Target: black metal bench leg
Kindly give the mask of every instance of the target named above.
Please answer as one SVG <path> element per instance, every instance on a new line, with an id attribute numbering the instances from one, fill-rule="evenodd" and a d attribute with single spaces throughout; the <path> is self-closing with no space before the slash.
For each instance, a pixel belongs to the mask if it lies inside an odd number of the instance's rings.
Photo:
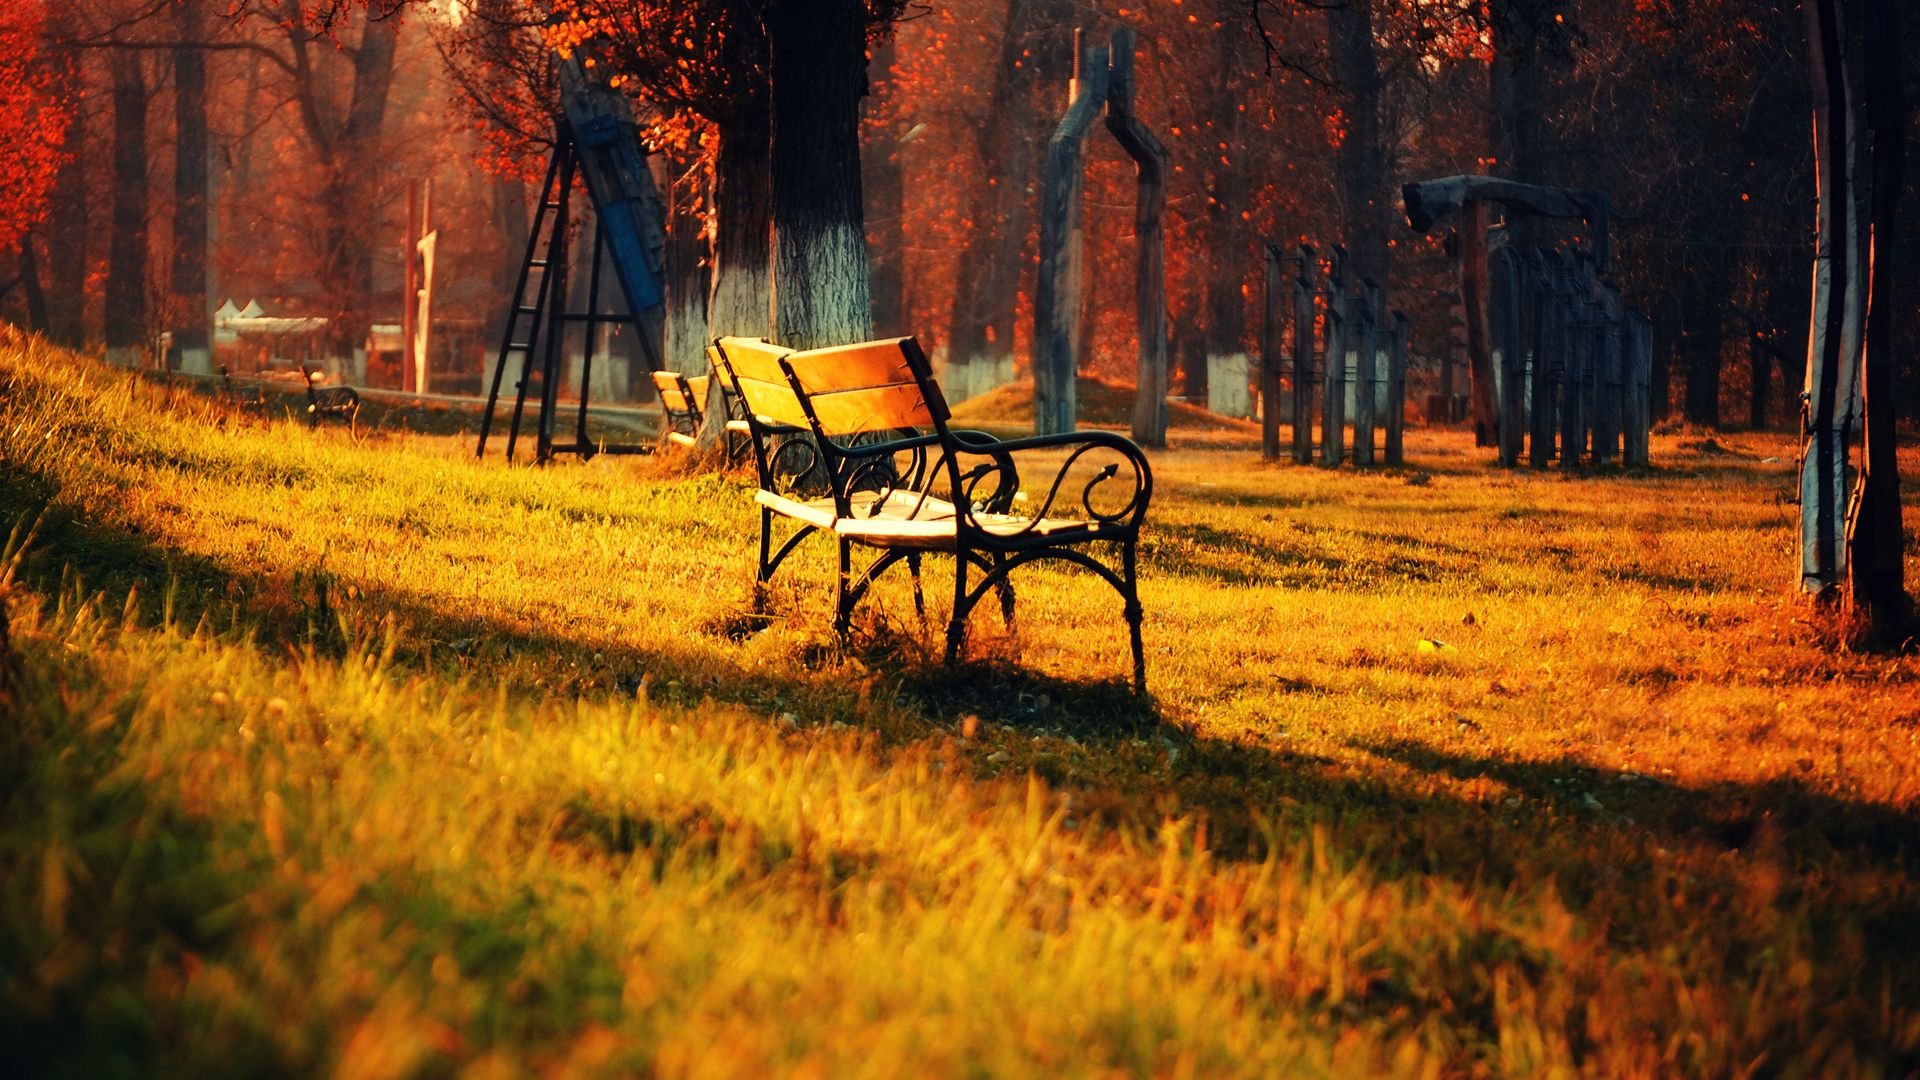
<path id="1" fill-rule="evenodd" d="M 926 613 L 921 571 L 922 557 L 920 553 L 916 551 L 909 553 L 906 557 L 912 582 L 913 594 L 917 617 L 924 624 Z"/>
<path id="2" fill-rule="evenodd" d="M 851 592 L 851 543 L 845 539 L 838 539 L 838 575 L 836 585 L 836 609 L 835 626 L 838 636 L 843 640 L 850 635 L 851 614 L 854 598 Z"/>
<path id="3" fill-rule="evenodd" d="M 1133 662 L 1134 690 L 1137 695 L 1144 696 L 1146 692 L 1144 654 L 1142 635 L 1143 609 L 1138 599 L 1136 569 L 1136 549 L 1132 541 L 1123 544 L 1123 552 L 1125 616 L 1129 625 Z"/>
<path id="4" fill-rule="evenodd" d="M 772 510 L 762 506 L 758 567 L 753 590 L 753 601 L 755 614 L 763 612 L 768 595 L 768 584 L 771 574 L 770 560 L 771 554 L 771 540 Z"/>
<path id="5" fill-rule="evenodd" d="M 1011 632 L 1015 630 L 1015 592 L 1008 578 L 1002 577 L 997 586 L 1003 617 L 1003 625 Z M 997 552 L 993 557 L 994 568 L 998 570 L 1006 558 Z"/>
<path id="6" fill-rule="evenodd" d="M 947 633 L 946 664 L 951 667 L 958 662 L 964 643 L 966 618 L 969 610 L 967 600 L 967 577 L 970 554 L 962 548 L 955 551 L 955 584 L 953 606 Z"/>

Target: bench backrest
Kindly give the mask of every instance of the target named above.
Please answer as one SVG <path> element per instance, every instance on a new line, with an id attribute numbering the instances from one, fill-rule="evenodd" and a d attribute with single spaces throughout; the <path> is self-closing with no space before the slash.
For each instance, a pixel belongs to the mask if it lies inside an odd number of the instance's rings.
<path id="1" fill-rule="evenodd" d="M 808 418 L 780 365 L 781 359 L 794 351 L 757 339 L 729 337 L 720 340 L 709 352 L 716 368 L 731 379 L 749 414 L 762 423 L 803 428 L 808 426 Z"/>
<path id="2" fill-rule="evenodd" d="M 836 437 L 938 426 L 948 418 L 947 409 L 915 340 L 906 337 L 788 353 L 779 360 L 796 387 L 805 394 L 802 403 L 815 430 L 821 436 Z"/>
<path id="3" fill-rule="evenodd" d="M 687 377 L 681 373 L 672 371 L 653 371 L 651 377 L 664 408 L 670 412 L 699 415 L 705 397 L 709 380 L 708 376 Z"/>

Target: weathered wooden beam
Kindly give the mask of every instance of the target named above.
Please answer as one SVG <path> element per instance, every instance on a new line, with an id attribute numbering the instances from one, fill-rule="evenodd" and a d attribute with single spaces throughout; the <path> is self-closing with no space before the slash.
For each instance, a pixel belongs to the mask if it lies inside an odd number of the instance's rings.
<path id="1" fill-rule="evenodd" d="M 1077 251 L 1084 140 L 1108 93 L 1109 54 L 1104 46 L 1082 46 L 1076 30 L 1076 67 L 1065 114 L 1048 141 L 1042 200 L 1040 264 L 1036 288 L 1033 344 L 1034 412 L 1036 432 L 1044 434 L 1072 431 L 1077 423 L 1076 366 L 1080 281 Z"/>
<path id="2" fill-rule="evenodd" d="M 1407 350 L 1409 338 L 1409 319 L 1404 311 L 1396 310 L 1391 314 L 1390 345 L 1390 362 L 1388 378 L 1384 462 L 1391 467 L 1404 464 L 1405 392 L 1407 376 Z"/>
<path id="3" fill-rule="evenodd" d="M 1628 467 L 1645 467 L 1649 462 L 1649 441 L 1651 422 L 1651 387 L 1653 348 L 1653 324 L 1645 317 L 1635 313 L 1628 318 L 1628 392 L 1624 423 L 1625 431 L 1623 462 Z"/>
<path id="4" fill-rule="evenodd" d="M 1348 324 L 1342 312 L 1347 306 L 1334 284 L 1330 284 L 1327 308 L 1327 357 L 1321 387 L 1321 464 L 1332 469 L 1339 466 L 1346 439 L 1346 339 L 1348 335 Z"/>
<path id="5" fill-rule="evenodd" d="M 1363 278 L 1360 284 L 1359 300 L 1356 311 L 1358 322 L 1354 336 L 1357 347 L 1354 382 L 1354 429 L 1352 455 L 1355 466 L 1371 466 L 1374 462 L 1378 376 L 1377 350 L 1380 340 L 1380 291 L 1377 283 L 1370 278 Z"/>
<path id="6" fill-rule="evenodd" d="M 1277 245 L 1267 245 L 1265 249 L 1264 272 L 1264 299 L 1259 380 L 1262 417 L 1262 457 L 1273 461 L 1280 456 L 1280 388 L 1284 363 L 1282 322 L 1287 314 L 1291 277 L 1285 271 L 1285 259 Z M 1297 394 L 1294 402 L 1297 411 Z"/>
<path id="7" fill-rule="evenodd" d="M 1293 401 L 1292 456 L 1296 464 L 1306 465 L 1312 462 L 1314 409 L 1313 402 L 1313 366 L 1315 327 L 1315 298 L 1318 267 L 1313 247 L 1302 244 L 1298 250 L 1299 272 L 1293 283 Z"/>
<path id="8" fill-rule="evenodd" d="M 1134 31 L 1122 25 L 1113 31 L 1110 44 L 1106 126 L 1136 164 L 1137 183 L 1135 230 L 1136 246 L 1136 301 L 1138 352 L 1136 395 L 1132 432 L 1134 440 L 1144 446 L 1160 447 L 1166 445 L 1168 373 L 1167 368 L 1167 310 L 1164 239 L 1165 175 L 1168 151 L 1134 113 Z"/>
<path id="9" fill-rule="evenodd" d="M 1426 233 L 1448 217 L 1479 202 L 1500 202 L 1512 211 L 1559 218 L 1582 218 L 1588 223 L 1594 259 L 1604 273 L 1612 269 L 1609 234 L 1612 212 L 1609 198 L 1604 192 L 1527 184 L 1496 177 L 1462 175 L 1403 185 L 1402 196 L 1408 223 L 1417 232 Z"/>
<path id="10" fill-rule="evenodd" d="M 1528 337 L 1532 361 L 1529 376 L 1529 396 L 1530 400 L 1528 457 L 1530 468 L 1546 468 L 1552 456 L 1554 403 L 1549 375 L 1550 359 L 1551 324 L 1554 316 L 1552 287 L 1549 279 L 1550 265 L 1543 252 L 1537 249 L 1527 254 L 1528 285 L 1523 299 L 1532 312 Z"/>
<path id="11" fill-rule="evenodd" d="M 1522 339 L 1520 317 L 1522 289 L 1517 250 L 1508 245 L 1495 254 L 1492 268 L 1492 301 L 1491 322 L 1500 374 L 1499 383 L 1498 462 L 1508 469 L 1517 465 L 1524 437 L 1525 343 Z"/>
<path id="12" fill-rule="evenodd" d="M 1611 465 L 1619 453 L 1622 418 L 1623 387 L 1622 370 L 1622 308 L 1620 294 L 1612 285 L 1603 283 L 1601 287 L 1602 322 L 1599 327 L 1596 379 L 1596 420 L 1594 436 L 1595 464 Z"/>
<path id="13" fill-rule="evenodd" d="M 1469 372 L 1470 411 L 1477 447 L 1494 445 L 1497 424 L 1492 353 L 1492 331 L 1489 320 L 1489 277 L 1487 239 L 1490 216 L 1488 203 L 1475 201 L 1467 206 L 1464 220 L 1459 230 L 1458 261 L 1461 301 L 1466 317 Z"/>

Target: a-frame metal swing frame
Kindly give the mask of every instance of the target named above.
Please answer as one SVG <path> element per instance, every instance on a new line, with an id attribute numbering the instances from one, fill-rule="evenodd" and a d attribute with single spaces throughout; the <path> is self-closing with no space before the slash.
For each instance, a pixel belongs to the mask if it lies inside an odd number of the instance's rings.
<path id="1" fill-rule="evenodd" d="M 584 311 L 571 309 L 569 275 L 574 219 L 573 195 L 581 169 L 580 154 L 564 116 L 556 124 L 556 136 L 499 349 L 481 422 L 476 455 L 484 456 L 505 376 L 518 356 L 518 370 L 504 456 L 514 459 L 530 393 L 538 391 L 534 459 L 540 465 L 563 453 L 587 459 L 598 453 L 651 454 L 654 444 L 595 443 L 586 432 L 596 331 L 605 324 L 623 324 L 632 327 L 650 371 L 663 368 L 657 346 L 641 318 L 632 312 L 617 314 L 600 311 L 601 281 L 606 245 L 604 218 L 595 214 L 594 250 Z M 573 442 L 555 442 L 559 408 L 558 393 L 565 372 L 567 331 L 574 327 L 585 327 L 580 390 Z"/>

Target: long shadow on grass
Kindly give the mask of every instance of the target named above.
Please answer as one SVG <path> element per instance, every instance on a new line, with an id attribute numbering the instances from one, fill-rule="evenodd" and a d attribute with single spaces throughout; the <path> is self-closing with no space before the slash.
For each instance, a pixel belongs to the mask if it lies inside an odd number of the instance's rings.
<path id="1" fill-rule="evenodd" d="M 400 661 L 432 672 L 455 666 L 550 694 L 631 694 L 643 686 L 654 699 L 693 707 L 708 699 L 738 703 L 774 716 L 790 710 L 809 721 L 863 724 L 892 746 L 953 742 L 980 779 L 1036 774 L 1071 796 L 1076 817 L 1149 836 L 1166 814 L 1204 814 L 1215 859 L 1257 859 L 1276 842 L 1292 844 L 1317 829 L 1382 879 L 1447 879 L 1467 888 L 1530 888 L 1549 881 L 1568 907 L 1631 936 L 1661 941 L 1675 934 L 1667 893 L 1646 883 L 1676 874 L 1665 848 L 1732 852 L 1763 841 L 1792 856 L 1801 902 L 1823 925 L 1854 924 L 1875 957 L 1907 956 L 1920 946 L 1920 903 L 1912 888 L 1920 823 L 1913 814 L 1821 793 L 1788 782 L 1687 789 L 1569 763 L 1518 763 L 1448 754 L 1417 743 L 1355 747 L 1395 766 L 1381 767 L 1229 739 L 1190 736 L 1167 725 L 1153 702 L 1135 699 L 1120 680 L 1066 681 L 995 660 L 946 669 L 877 634 L 845 652 L 821 643 L 801 648 L 796 670 L 748 669 L 738 650 L 697 646 L 683 654 L 621 646 L 584 628 L 577 632 L 527 631 L 495 617 L 452 612 L 430 597 L 374 592 L 356 603 L 364 612 L 389 612 L 416 633 L 401 642 Z M 68 564 L 84 566 L 88 585 L 111 595 L 137 585 L 150 611 L 171 590 L 175 618 L 188 624 L 204 616 L 250 628 L 260 642 L 338 649 L 346 642 L 329 636 L 328 579 L 249 574 L 162 547 L 149 537 L 56 510 L 48 514 L 27 579 L 47 592 L 62 583 Z M 1730 911 L 1743 903 L 1738 875 L 1707 868 L 1696 887 Z M 1455 795 L 1441 780 L 1492 779 L 1515 789 L 1518 804 Z M 7 510 L 49 488 L 0 495 Z M 1858 878 L 1897 881 L 1865 899 L 1869 887 L 1847 883 Z M 957 739 L 971 715 L 980 719 L 970 738 Z"/>
<path id="2" fill-rule="evenodd" d="M 1654 834 L 1688 839 L 1733 852 L 1756 844 L 1779 845 L 1811 855 L 1837 853 L 1904 868 L 1909 874 L 1920 870 L 1920 815 L 1875 803 L 1840 798 L 1785 777 L 1754 784 L 1724 781 L 1694 788 L 1635 773 L 1597 768 L 1578 761 L 1533 762 L 1448 753 L 1413 740 L 1378 744 L 1355 744 L 1356 748 L 1426 773 L 1466 780 L 1489 778 L 1500 782 L 1529 804 L 1616 827 L 1640 828 Z"/>

